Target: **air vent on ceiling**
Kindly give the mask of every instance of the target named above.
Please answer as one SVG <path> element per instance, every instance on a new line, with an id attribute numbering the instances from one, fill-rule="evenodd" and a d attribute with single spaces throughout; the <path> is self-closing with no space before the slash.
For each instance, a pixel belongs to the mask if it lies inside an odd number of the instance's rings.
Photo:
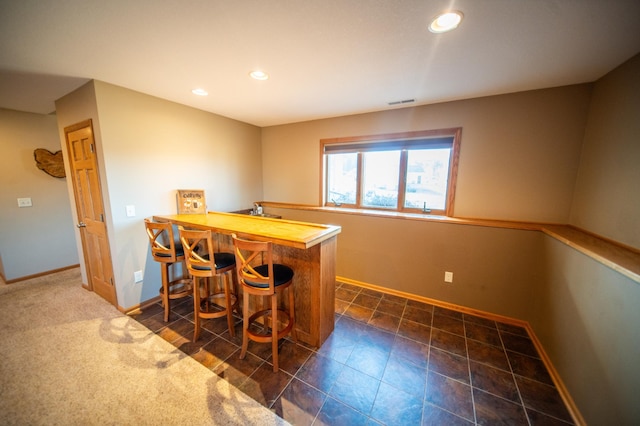
<path id="1" fill-rule="evenodd" d="M 415 102 L 415 99 L 404 99 L 406 100 L 395 101 L 389 102 L 388 105 L 396 105 L 410 103 Z"/>

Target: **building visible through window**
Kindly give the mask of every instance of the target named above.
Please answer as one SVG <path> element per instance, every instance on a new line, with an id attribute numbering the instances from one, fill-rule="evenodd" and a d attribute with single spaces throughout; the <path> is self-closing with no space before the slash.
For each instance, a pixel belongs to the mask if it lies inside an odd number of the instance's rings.
<path id="1" fill-rule="evenodd" d="M 452 216 L 453 210 L 455 184 L 460 146 L 461 128 L 335 139 L 326 139 L 321 141 L 324 169 L 323 204 L 356 208 L 379 209 L 408 212 L 420 212 Z"/>

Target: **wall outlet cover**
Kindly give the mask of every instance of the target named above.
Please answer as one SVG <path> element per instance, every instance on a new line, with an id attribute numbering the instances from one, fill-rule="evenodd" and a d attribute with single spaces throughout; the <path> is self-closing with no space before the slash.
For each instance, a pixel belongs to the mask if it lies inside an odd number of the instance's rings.
<path id="1" fill-rule="evenodd" d="M 32 202 L 31 198 L 18 198 L 17 201 L 20 208 L 26 207 L 30 207 L 32 206 Z"/>

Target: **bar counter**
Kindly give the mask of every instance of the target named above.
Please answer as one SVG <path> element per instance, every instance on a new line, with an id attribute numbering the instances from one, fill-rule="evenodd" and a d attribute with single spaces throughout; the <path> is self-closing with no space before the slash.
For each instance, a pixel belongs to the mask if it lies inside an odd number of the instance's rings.
<path id="1" fill-rule="evenodd" d="M 337 235 L 342 231 L 340 226 L 301 222 L 230 213 L 210 212 L 206 214 L 183 214 L 154 216 L 154 220 L 161 222 L 169 222 L 191 229 L 208 229 L 212 231 L 218 244 L 217 250 L 233 252 L 232 232 L 240 238 L 262 241 L 273 241 L 274 262 L 289 265 L 294 271 L 296 333 L 299 340 L 315 347 L 320 347 L 332 332 L 334 327 Z"/>

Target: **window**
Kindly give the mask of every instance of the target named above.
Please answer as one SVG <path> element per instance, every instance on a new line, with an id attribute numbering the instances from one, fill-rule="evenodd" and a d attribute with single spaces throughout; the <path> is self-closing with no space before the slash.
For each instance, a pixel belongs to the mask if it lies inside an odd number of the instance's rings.
<path id="1" fill-rule="evenodd" d="M 424 212 L 451 216 L 453 212 L 455 185 L 460 144 L 461 128 L 359 137 L 321 140 L 321 150 L 323 154 L 324 175 L 322 193 L 323 205 L 332 205 L 356 208 L 378 209 L 407 212 Z"/>

